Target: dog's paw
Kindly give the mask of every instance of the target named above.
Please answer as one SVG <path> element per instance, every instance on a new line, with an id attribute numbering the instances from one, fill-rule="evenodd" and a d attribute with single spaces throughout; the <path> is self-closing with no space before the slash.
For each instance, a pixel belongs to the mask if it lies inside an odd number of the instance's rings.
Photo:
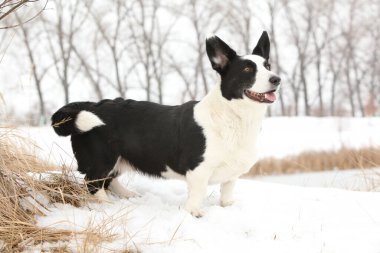
<path id="1" fill-rule="evenodd" d="M 204 212 L 201 209 L 197 208 L 185 207 L 186 211 L 187 211 L 193 216 L 197 218 L 200 218 L 204 216 Z"/>
<path id="2" fill-rule="evenodd" d="M 99 189 L 94 195 L 95 200 L 100 203 L 112 203 L 111 199 L 108 196 L 105 190 L 102 188 L 103 189 Z"/>
<path id="3" fill-rule="evenodd" d="M 117 192 L 119 193 L 112 192 L 113 195 L 118 197 L 121 198 L 129 199 L 132 198 L 136 198 L 141 197 L 141 195 L 137 193 L 130 191 L 126 192 L 122 192 L 124 193 Z"/>
<path id="4" fill-rule="evenodd" d="M 111 185 L 109 186 L 109 190 L 114 194 L 122 198 L 126 198 L 127 199 L 131 198 L 140 197 L 140 195 L 134 192 L 127 189 L 122 185 L 115 179 L 111 182 Z"/>
<path id="5" fill-rule="evenodd" d="M 196 218 L 200 218 L 204 216 L 204 212 L 202 210 L 196 209 L 198 210 L 193 210 L 189 211 L 191 215 L 195 217 Z"/>
<path id="6" fill-rule="evenodd" d="M 225 207 L 233 205 L 235 201 L 232 199 L 228 200 L 222 200 L 220 201 L 220 205 L 223 207 Z"/>
<path id="7" fill-rule="evenodd" d="M 137 193 L 132 191 L 126 190 L 127 191 L 120 195 L 120 196 L 128 199 L 131 198 L 136 198 L 141 197 L 141 195 Z"/>

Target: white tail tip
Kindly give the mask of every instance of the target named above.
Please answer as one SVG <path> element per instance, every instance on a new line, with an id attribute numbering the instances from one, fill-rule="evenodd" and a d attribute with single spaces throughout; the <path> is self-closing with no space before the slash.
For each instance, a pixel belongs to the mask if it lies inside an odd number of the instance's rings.
<path id="1" fill-rule="evenodd" d="M 98 116 L 91 112 L 83 110 L 84 111 L 79 112 L 76 119 L 75 123 L 77 128 L 82 132 L 86 132 L 89 131 L 94 128 L 100 126 L 105 125 L 105 124 Z"/>

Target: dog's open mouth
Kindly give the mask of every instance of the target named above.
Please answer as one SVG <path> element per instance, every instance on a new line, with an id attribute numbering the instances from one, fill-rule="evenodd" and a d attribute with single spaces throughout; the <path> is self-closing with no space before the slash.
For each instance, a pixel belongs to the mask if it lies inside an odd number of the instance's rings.
<path id="1" fill-rule="evenodd" d="M 276 96 L 275 91 L 277 90 L 273 90 L 263 93 L 254 92 L 249 90 L 244 90 L 244 94 L 249 98 L 255 101 L 262 103 L 272 103 L 276 100 Z"/>

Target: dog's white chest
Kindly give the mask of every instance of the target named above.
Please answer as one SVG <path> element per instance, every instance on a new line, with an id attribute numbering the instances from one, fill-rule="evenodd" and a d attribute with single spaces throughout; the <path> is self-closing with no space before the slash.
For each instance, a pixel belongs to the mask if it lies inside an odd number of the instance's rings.
<path id="1" fill-rule="evenodd" d="M 195 111 L 195 118 L 197 122 L 203 129 L 206 139 L 206 149 L 204 155 L 204 161 L 200 169 L 205 170 L 210 176 L 209 183 L 222 183 L 236 178 L 249 171 L 257 159 L 257 151 L 256 146 L 258 135 L 260 131 L 262 117 L 257 118 L 244 115 L 240 116 L 219 108 L 207 107 L 201 104 Z"/>
<path id="2" fill-rule="evenodd" d="M 210 178 L 210 183 L 222 183 L 238 177 L 247 172 L 253 166 L 257 159 L 256 143 L 259 127 L 253 125 L 249 126 L 240 124 L 242 123 L 238 121 L 231 124 L 222 126 L 218 129 L 213 129 L 205 130 L 206 134 L 206 151 L 204 157 L 206 163 L 211 163 L 212 174 Z"/>

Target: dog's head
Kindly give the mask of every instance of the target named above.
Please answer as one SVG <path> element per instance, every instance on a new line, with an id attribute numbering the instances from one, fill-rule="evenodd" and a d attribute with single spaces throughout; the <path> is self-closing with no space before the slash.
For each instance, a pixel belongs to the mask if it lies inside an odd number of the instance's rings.
<path id="1" fill-rule="evenodd" d="M 221 90 L 223 97 L 228 100 L 237 99 L 241 99 L 253 101 L 259 103 L 273 103 L 276 99 L 276 91 L 279 87 L 281 81 L 280 77 L 271 71 L 269 60 L 270 44 L 268 34 L 264 30 L 256 46 L 253 50 L 252 54 L 243 56 L 238 56 L 234 50 L 229 47 L 226 43 L 216 36 L 211 37 L 206 39 L 206 50 L 212 66 L 221 76 Z"/>

